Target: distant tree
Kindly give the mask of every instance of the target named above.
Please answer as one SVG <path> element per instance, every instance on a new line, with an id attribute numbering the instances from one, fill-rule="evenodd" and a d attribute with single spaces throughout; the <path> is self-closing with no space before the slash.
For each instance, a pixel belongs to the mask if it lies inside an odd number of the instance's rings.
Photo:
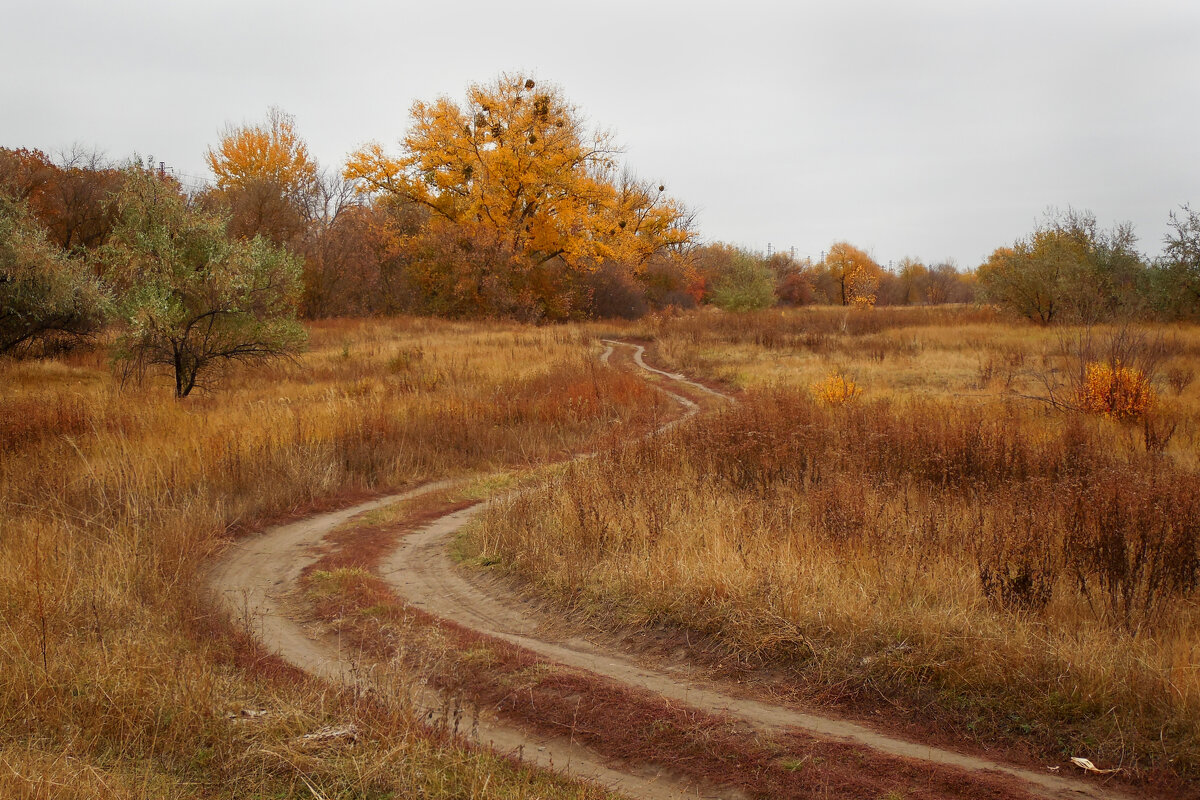
<path id="1" fill-rule="evenodd" d="M 1184 205 L 1179 212 L 1171 212 L 1169 220 L 1170 231 L 1164 238 L 1164 250 L 1152 273 L 1151 288 L 1155 305 L 1161 312 L 1174 316 L 1200 316 L 1200 213 Z"/>
<path id="2" fill-rule="evenodd" d="M 1057 260 L 1033 257 L 1031 246 L 1019 242 L 1015 247 L 998 247 L 978 269 L 978 273 L 984 298 L 1043 325 L 1048 324 L 1061 314 L 1065 301 L 1060 268 Z"/>
<path id="3" fill-rule="evenodd" d="M 444 220 L 432 219 L 421 231 L 404 242 L 407 257 L 406 276 L 416 290 L 420 312 L 450 317 L 505 316 L 533 322 L 582 316 L 587 311 L 581 277 L 558 259 L 533 260 L 513 248 L 510 240 L 492 227 L 484 224 L 448 224 Z"/>
<path id="4" fill-rule="evenodd" d="M 646 300 L 652 308 L 663 309 L 670 307 L 682 309 L 693 308 L 703 300 L 706 290 L 705 279 L 697 268 L 694 252 L 680 253 L 661 253 L 651 258 L 635 276 L 644 288 Z"/>
<path id="5" fill-rule="evenodd" d="M 203 373 L 218 363 L 233 361 L 253 362 L 286 356 L 297 351 L 306 337 L 295 316 L 301 285 L 299 264 L 293 256 L 258 236 L 248 242 L 227 237 L 225 219 L 190 205 L 173 183 L 135 167 L 126 171 L 125 186 L 115 203 L 118 224 L 100 254 L 109 280 L 122 294 L 117 309 L 127 329 L 118 341 L 117 355 L 127 374 L 140 374 L 149 367 L 164 366 L 174 373 L 176 397 L 185 397 L 201 382 Z"/>
<path id="6" fill-rule="evenodd" d="M 973 271 L 960 271 L 953 261 L 945 261 L 934 265 L 929 272 L 929 285 L 926 289 L 927 302 L 934 305 L 939 302 L 952 303 L 970 303 L 976 301 L 977 287 L 977 277 Z"/>
<path id="7" fill-rule="evenodd" d="M 119 170 L 106 160 L 99 151 L 75 147 L 58 156 L 56 165 L 58 169 L 50 181 L 37 195 L 33 205 L 35 211 L 47 226 L 51 236 L 64 250 L 80 249 L 93 250 L 103 244 L 110 233 L 115 222 L 111 209 L 110 199 L 120 188 L 122 178 Z"/>
<path id="8" fill-rule="evenodd" d="M 108 299 L 100 284 L 81 261 L 66 257 L 60 248 L 48 241 L 42 227 L 23 204 L 0 196 L 0 355 L 28 349 L 33 344 L 69 343 L 94 335 L 104 322 Z"/>
<path id="9" fill-rule="evenodd" d="M 39 150 L 0 148 L 0 195 L 20 202 L 26 203 L 50 181 L 56 168 L 49 157 Z"/>
<path id="10" fill-rule="evenodd" d="M 789 253 L 775 253 L 767 258 L 765 263 L 774 275 L 776 299 L 782 304 L 796 306 L 811 304 L 814 300 L 814 286 L 813 265 L 810 259 L 804 258 L 797 259 Z"/>
<path id="11" fill-rule="evenodd" d="M 618 262 L 606 262 L 587 277 L 587 283 L 591 296 L 591 310 L 594 315 L 601 318 L 614 318 L 635 319 L 641 317 L 649 310 L 645 287 L 632 273 L 628 267 Z"/>
<path id="12" fill-rule="evenodd" d="M 818 266 L 825 274 L 833 287 L 833 292 L 825 292 L 830 295 L 828 301 L 842 305 L 874 305 L 875 293 L 878 288 L 881 268 L 867 253 L 846 242 L 836 242 L 829 250 Z"/>
<path id="13" fill-rule="evenodd" d="M 997 249 L 978 270 L 978 279 L 985 298 L 1042 324 L 1064 319 L 1095 321 L 1122 312 L 1135 312 L 1139 304 L 1138 288 L 1146 268 L 1134 247 L 1136 240 L 1129 224 L 1117 225 L 1110 231 L 1099 230 L 1094 216 L 1087 212 L 1068 211 L 1061 214 L 1053 214 L 1028 237 L 1017 241 L 1012 247 Z"/>
<path id="14" fill-rule="evenodd" d="M 54 160 L 37 150 L 0 150 L 0 194 L 25 202 L 29 209 L 44 227 L 50 240 L 64 250 L 91 250 L 101 245 L 112 229 L 114 221 L 110 209 L 109 199 L 120 188 L 121 172 L 108 164 L 98 152 L 76 147 L 60 154 Z"/>
<path id="15" fill-rule="evenodd" d="M 293 118 L 277 107 L 271 107 L 265 123 L 256 125 L 226 126 L 216 149 L 207 150 L 206 159 L 220 189 L 245 188 L 259 182 L 270 182 L 280 187 L 287 198 L 309 197 L 317 180 L 317 165 L 309 155 L 307 145 L 297 132 Z"/>
<path id="16" fill-rule="evenodd" d="M 897 266 L 897 275 L 900 289 L 899 297 L 895 298 L 895 304 L 904 305 L 918 305 L 928 301 L 927 293 L 930 271 L 920 260 L 909 257 L 904 257 Z"/>
<path id="17" fill-rule="evenodd" d="M 815 301 L 814 281 L 811 267 L 797 265 L 796 268 L 777 276 L 775 292 L 780 303 L 792 306 L 799 306 L 811 304 Z"/>
<path id="18" fill-rule="evenodd" d="M 261 235 L 276 243 L 298 249 L 311 219 L 318 215 L 323 186 L 318 167 L 296 129 L 294 119 L 279 108 L 271 107 L 264 123 L 238 126 L 226 125 L 216 148 L 207 149 L 206 160 L 216 179 L 216 187 L 208 200 L 226 207 L 230 216 L 229 231 L 231 235 L 246 239 Z"/>
<path id="19" fill-rule="evenodd" d="M 406 226 L 381 204 L 352 204 L 341 209 L 327 221 L 313 224 L 304 244 L 304 308 L 306 316 L 317 318 L 394 313 L 413 310 L 403 274 L 407 262 L 403 248 L 403 238 L 419 229 L 419 221 Z"/>
<path id="20" fill-rule="evenodd" d="M 851 305 L 860 308 L 869 308 L 874 307 L 877 301 L 877 291 L 880 285 L 881 271 L 869 269 L 862 265 L 856 265 L 853 270 L 846 274 L 843 282 L 845 295 Z"/>
<path id="21" fill-rule="evenodd" d="M 771 306 L 775 300 L 775 279 L 773 274 L 760 258 L 744 250 L 734 249 L 713 279 L 711 300 L 715 306 L 730 311 L 745 311 L 762 309 Z"/>

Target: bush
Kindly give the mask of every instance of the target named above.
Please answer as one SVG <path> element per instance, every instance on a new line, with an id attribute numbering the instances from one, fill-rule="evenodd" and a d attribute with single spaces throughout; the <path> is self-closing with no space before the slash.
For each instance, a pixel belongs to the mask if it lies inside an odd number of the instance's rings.
<path id="1" fill-rule="evenodd" d="M 1112 363 L 1092 363 L 1087 366 L 1084 381 L 1078 391 L 1078 404 L 1084 411 L 1109 417 L 1121 421 L 1130 421 L 1143 418 L 1154 405 L 1155 395 L 1148 378 L 1140 369 L 1123 366 L 1119 360 Z"/>
<path id="2" fill-rule="evenodd" d="M 841 406 L 858 399 L 862 393 L 862 389 L 841 370 L 830 372 L 825 379 L 812 385 L 813 395 L 821 402 L 829 406 Z"/>
<path id="3" fill-rule="evenodd" d="M 44 232 L 22 204 L 0 198 L 0 354 L 23 351 L 35 344 L 64 346 L 94 335 L 103 324 L 108 299 L 102 288 L 83 263 L 69 258 L 48 241 Z"/>
<path id="4" fill-rule="evenodd" d="M 751 255 L 739 251 L 734 253 L 722 273 L 715 279 L 712 300 L 715 305 L 724 310 L 740 312 L 764 309 L 772 305 L 775 299 L 774 288 L 774 279 L 770 270 Z"/>

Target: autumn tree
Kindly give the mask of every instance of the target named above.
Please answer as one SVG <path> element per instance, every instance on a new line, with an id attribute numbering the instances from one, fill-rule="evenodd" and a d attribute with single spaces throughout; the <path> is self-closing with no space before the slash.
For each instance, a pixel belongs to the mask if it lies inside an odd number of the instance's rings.
<path id="1" fill-rule="evenodd" d="M 1099 230 L 1093 214 L 1069 210 L 1061 214 L 1052 214 L 1029 236 L 1015 242 L 1012 247 L 998 248 L 979 269 L 977 274 L 985 298 L 1041 324 L 1046 324 L 1063 319 L 1094 321 L 1112 316 L 1121 311 L 1134 311 L 1139 304 L 1138 289 L 1145 267 L 1135 248 L 1136 239 L 1129 224 L 1116 225 L 1109 231 Z"/>
<path id="2" fill-rule="evenodd" d="M 998 247 L 978 269 L 984 298 L 1043 325 L 1051 322 L 1059 315 L 1064 304 L 1056 262 L 1033 259 L 1030 246 L 1018 242 L 1016 247 Z"/>
<path id="3" fill-rule="evenodd" d="M 277 244 L 296 244 L 306 231 L 307 224 L 316 211 L 314 207 L 321 192 L 321 180 L 317 164 L 310 155 L 306 143 L 296 130 L 294 119 L 279 108 L 271 107 L 264 123 L 237 126 L 227 125 L 216 147 L 206 150 L 206 160 L 216 180 L 216 199 L 228 208 L 230 215 L 230 234 L 247 239 L 261 234 Z"/>
<path id="4" fill-rule="evenodd" d="M 406 274 L 410 256 L 404 243 L 424 225 L 424 217 L 411 208 L 397 209 L 385 203 L 354 203 L 338 209 L 325 220 L 314 221 L 303 245 L 304 263 L 304 314 L 313 318 L 395 313 L 416 311 L 415 291 Z"/>
<path id="5" fill-rule="evenodd" d="M 317 167 L 309 155 L 307 145 L 297 132 L 293 118 L 277 107 L 271 107 L 266 123 L 254 125 L 226 126 L 216 149 L 207 149 L 206 160 L 216 179 L 217 186 L 222 189 L 243 188 L 258 181 L 269 181 L 281 187 L 287 196 L 303 195 L 310 191 L 317 176 Z"/>
<path id="6" fill-rule="evenodd" d="M 411 127 L 397 156 L 389 155 L 380 144 L 370 144 L 351 156 L 343 173 L 367 193 L 401 200 L 426 208 L 431 216 L 426 232 L 436 240 L 436 251 L 449 239 L 477 238 L 484 249 L 498 248 L 530 263 L 511 275 L 497 274 L 494 280 L 514 279 L 513 292 L 522 294 L 534 275 L 545 288 L 578 284 L 568 273 L 585 274 L 610 261 L 626 263 L 638 272 L 656 255 L 691 243 L 691 215 L 666 195 L 664 186 L 639 180 L 619 170 L 618 149 L 606 132 L 589 130 L 577 109 L 556 89 L 519 76 L 503 75 L 492 83 L 471 85 L 463 106 L 447 98 L 413 104 Z M 547 316 L 556 316 L 571 304 L 562 298 L 545 297 Z M 469 287 L 460 280 L 452 281 L 466 291 Z M 505 257 L 509 268 L 517 263 Z"/>
<path id="7" fill-rule="evenodd" d="M 121 172 L 108 164 L 99 152 L 76 146 L 63 152 L 53 159 L 39 150 L 16 150 L 0 149 L 0 194 L 23 201 L 45 229 L 50 240 L 64 250 L 71 251 L 91 250 L 101 245 L 112 229 L 114 222 L 110 209 L 109 198 L 120 188 Z"/>
<path id="8" fill-rule="evenodd" d="M 1169 232 L 1164 238 L 1164 251 L 1157 263 L 1150 278 L 1155 304 L 1160 311 L 1175 316 L 1195 316 L 1200 313 L 1200 213 L 1185 204 L 1178 212 L 1172 211 L 1169 218 Z"/>
<path id="9" fill-rule="evenodd" d="M 300 289 L 300 267 L 293 256 L 258 236 L 248 242 L 227 237 L 226 219 L 189 204 L 174 184 L 136 167 L 126 170 L 125 187 L 114 203 L 118 224 L 101 254 L 108 279 L 121 295 L 117 308 L 126 328 L 117 345 L 117 355 L 127 374 L 140 374 L 150 367 L 163 366 L 174 372 L 176 397 L 186 397 L 214 365 L 230 361 L 254 362 L 294 353 L 304 340 L 304 331 L 294 317 Z"/>
<path id="10" fill-rule="evenodd" d="M 766 308 L 774 303 L 775 275 L 759 255 L 739 247 L 723 243 L 713 243 L 697 249 L 694 255 L 698 268 L 710 289 L 706 299 L 724 310 L 743 311 Z"/>
<path id="11" fill-rule="evenodd" d="M 107 295 L 96 279 L 80 260 L 68 258 L 61 249 L 47 239 L 44 230 L 24 204 L 0 196 L 0 354 L 22 351 L 35 344 L 69 343 L 94 335 L 103 323 L 108 305 Z"/>
<path id="12" fill-rule="evenodd" d="M 697 268 L 694 252 L 676 253 L 659 253 L 651 258 L 636 272 L 630 271 L 644 290 L 648 306 L 659 309 L 672 307 L 682 309 L 693 308 L 701 302 L 705 294 L 705 279 Z"/>
<path id="13" fill-rule="evenodd" d="M 898 279 L 899 297 L 894 298 L 896 305 L 919 305 L 927 300 L 926 292 L 929 281 L 929 268 L 918 259 L 910 257 L 903 257 L 896 267 L 896 274 Z"/>
<path id="14" fill-rule="evenodd" d="M 792 306 L 799 306 L 811 304 L 815 301 L 815 294 L 813 277 L 811 268 L 800 267 L 782 274 L 777 278 L 775 291 L 778 298 L 781 303 Z"/>
<path id="15" fill-rule="evenodd" d="M 590 308 L 596 317 L 633 319 L 640 318 L 649 310 L 646 287 L 625 265 L 618 262 L 606 262 L 588 276 L 587 286 L 591 296 Z"/>
<path id="16" fill-rule="evenodd" d="M 50 181 L 56 168 L 49 157 L 40 150 L 0 148 L 0 195 L 26 204 Z"/>
<path id="17" fill-rule="evenodd" d="M 845 242 L 836 242 L 827 252 L 819 265 L 833 288 L 828 300 L 839 305 L 875 305 L 875 293 L 878 288 L 881 268 L 867 253 Z"/>
<path id="18" fill-rule="evenodd" d="M 976 297 L 976 275 L 971 271 L 960 271 L 952 261 L 942 261 L 929 268 L 927 283 L 924 291 L 926 303 L 933 305 L 945 303 L 972 303 Z"/>

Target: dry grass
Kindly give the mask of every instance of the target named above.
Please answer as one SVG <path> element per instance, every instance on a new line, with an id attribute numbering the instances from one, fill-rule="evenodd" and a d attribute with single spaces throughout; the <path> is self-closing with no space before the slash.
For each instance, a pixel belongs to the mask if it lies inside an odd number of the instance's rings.
<path id="1" fill-rule="evenodd" d="M 833 797 L 1019 798 L 1029 796 L 1011 780 L 996 776 L 964 775 L 954 768 L 914 762 L 799 732 L 767 733 L 752 725 L 684 706 L 649 691 L 545 660 L 526 649 L 437 618 L 398 599 L 377 572 L 379 559 L 404 535 L 460 507 L 472 493 L 454 489 L 441 496 L 428 496 L 350 521 L 329 536 L 323 556 L 306 570 L 298 592 L 313 619 L 322 620 L 344 649 L 360 655 L 372 676 L 388 676 L 401 684 L 415 680 L 439 688 L 462 725 L 470 727 L 482 707 L 506 722 L 545 737 L 565 737 L 636 773 L 664 769 L 676 778 L 694 783 L 706 796 L 734 790 L 748 797 L 811 799 Z"/>
<path id="2" fill-rule="evenodd" d="M 572 797 L 593 795 L 438 739 L 414 724 L 403 707 L 385 708 L 327 691 L 272 663 L 209 616 L 200 594 L 200 568 L 236 530 L 352 495 L 368 494 L 440 476 L 553 461 L 621 425 L 648 427 L 657 400 L 632 376 L 596 368 L 580 330 L 399 320 L 391 322 L 335 322 L 313 327 L 311 351 L 298 362 L 224 374 L 220 391 L 183 402 L 174 401 L 165 385 L 119 388 L 98 354 L 80 354 L 63 361 L 0 363 L 0 795 L 20 797 L 108 797 L 387 796 Z M 365 732 L 358 745 L 347 752 L 297 753 L 291 744 L 298 733 L 350 720 Z M 272 712 L 253 723 L 226 716 L 247 705 Z"/>
<path id="3" fill-rule="evenodd" d="M 740 316 L 704 314 L 647 323 L 666 365 L 750 388 L 741 406 L 572 467 L 546 488 L 490 508 L 476 528 L 469 551 L 613 629 L 667 625 L 731 657 L 744 667 L 773 669 L 777 688 L 802 700 L 913 714 L 946 736 L 1025 747 L 1041 758 L 1083 754 L 1130 777 L 1177 789 L 1200 779 L 1200 567 L 1200 481 L 1195 462 L 1197 397 L 1185 387 L 1172 401 L 1174 438 L 1154 448 L 1141 427 L 1061 412 L 1030 399 L 1047 373 L 1070 367 L 1069 337 L 988 318 L 980 312 L 851 312 L 821 310 Z M 865 390 L 859 402 L 834 408 L 814 400 L 808 388 L 836 368 Z M 1168 367 L 1186 370 L 1197 362 L 1200 340 L 1193 328 L 1175 328 Z"/>

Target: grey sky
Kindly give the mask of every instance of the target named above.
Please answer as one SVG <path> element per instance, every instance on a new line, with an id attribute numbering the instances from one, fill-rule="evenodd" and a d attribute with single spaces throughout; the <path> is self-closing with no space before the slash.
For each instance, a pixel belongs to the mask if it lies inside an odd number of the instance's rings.
<path id="1" fill-rule="evenodd" d="M 57 149 L 79 142 L 118 158 L 151 154 L 189 175 L 206 175 L 202 154 L 226 123 L 258 122 L 274 104 L 293 114 L 313 153 L 327 166 L 337 166 L 356 145 L 375 139 L 393 147 L 405 130 L 411 101 L 446 94 L 459 100 L 466 86 L 509 70 L 556 82 L 591 121 L 615 131 L 633 168 L 697 209 L 704 237 L 816 256 L 834 240 L 847 239 L 885 263 L 909 255 L 974 267 L 993 249 L 1029 232 L 1047 206 L 1090 208 L 1105 226 L 1132 220 L 1146 252 L 1159 252 L 1168 212 L 1185 201 L 1200 203 L 1200 4 L 1194 0 L 939 2 L 539 2 L 462 0 L 452 4 L 230 0 L 204 2 L 9 0 L 0 29 L 0 146 Z"/>

